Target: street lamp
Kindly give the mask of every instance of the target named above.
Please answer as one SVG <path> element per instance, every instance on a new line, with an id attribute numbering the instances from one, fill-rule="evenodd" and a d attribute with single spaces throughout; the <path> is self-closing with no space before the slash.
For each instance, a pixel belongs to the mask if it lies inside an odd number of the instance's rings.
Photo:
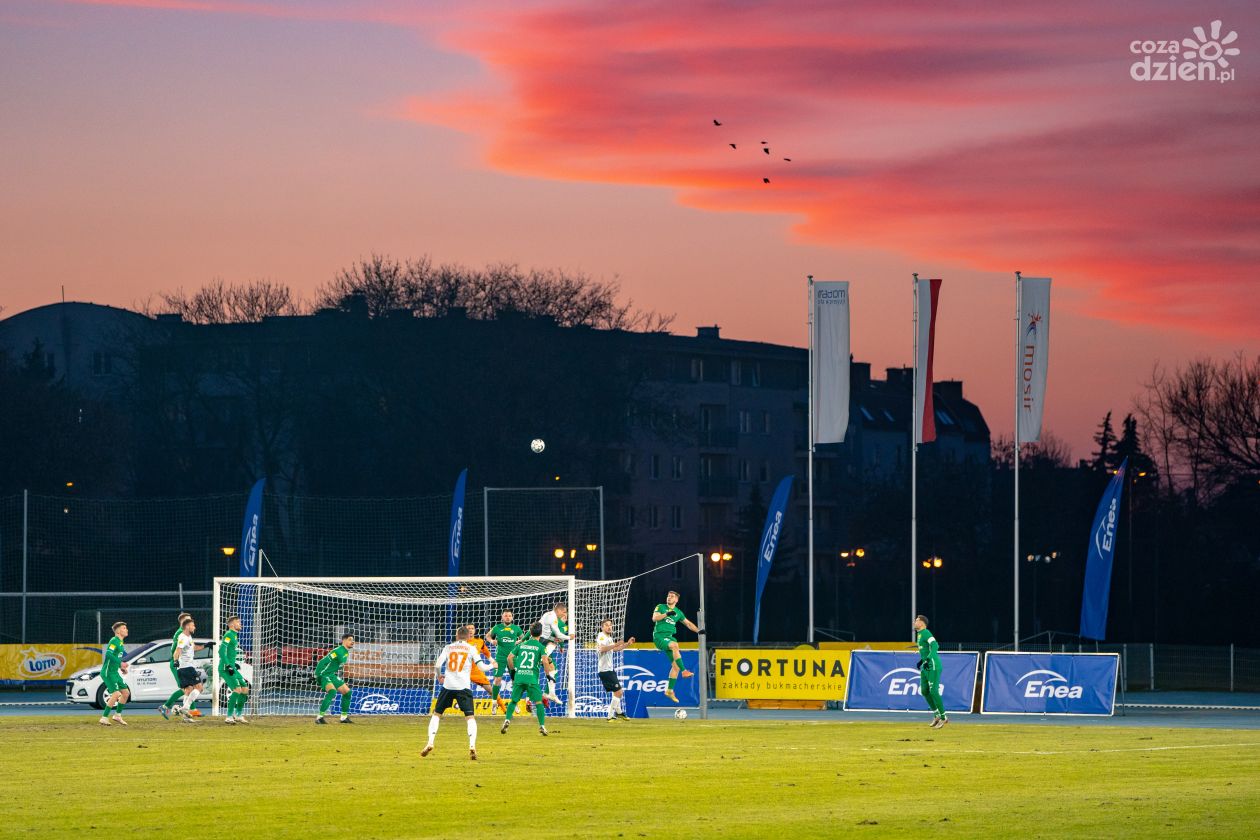
<path id="1" fill-rule="evenodd" d="M 944 563 L 943 559 L 938 555 L 933 555 L 921 561 L 921 566 L 933 574 L 930 575 L 932 583 L 932 602 L 931 613 L 936 614 L 936 586 L 937 572 L 943 568 Z"/>
<path id="2" fill-rule="evenodd" d="M 236 550 L 235 546 L 224 546 L 219 549 L 225 557 L 231 557 L 235 554 Z"/>
<path id="3" fill-rule="evenodd" d="M 1026 562 L 1033 564 L 1033 587 L 1034 591 L 1033 606 L 1034 635 L 1040 632 L 1040 625 L 1038 609 L 1038 570 L 1041 565 L 1051 563 L 1059 557 L 1057 550 L 1044 554 L 1030 554 L 1026 556 Z"/>
<path id="4" fill-rule="evenodd" d="M 565 556 L 565 550 L 562 548 L 555 548 L 553 554 L 556 559 L 563 559 Z"/>

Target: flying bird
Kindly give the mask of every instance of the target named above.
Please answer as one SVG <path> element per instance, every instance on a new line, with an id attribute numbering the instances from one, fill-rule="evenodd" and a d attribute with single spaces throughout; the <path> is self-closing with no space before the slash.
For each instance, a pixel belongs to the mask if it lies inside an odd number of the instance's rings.
<path id="1" fill-rule="evenodd" d="M 721 126 L 722 124 L 719 120 L 715 119 L 713 119 L 713 125 L 716 126 Z"/>
<path id="2" fill-rule="evenodd" d="M 764 184 L 768 184 L 770 183 L 770 179 L 768 178 L 764 178 L 762 179 Z"/>
<path id="3" fill-rule="evenodd" d="M 730 143 L 728 144 L 732 149 L 736 149 L 736 144 L 734 143 Z"/>
<path id="4" fill-rule="evenodd" d="M 770 153 L 770 150 L 767 146 L 761 150 L 767 155 L 771 154 Z"/>
<path id="5" fill-rule="evenodd" d="M 787 162 L 791 162 L 793 160 L 790 158 L 786 158 L 786 157 L 782 159 Z"/>

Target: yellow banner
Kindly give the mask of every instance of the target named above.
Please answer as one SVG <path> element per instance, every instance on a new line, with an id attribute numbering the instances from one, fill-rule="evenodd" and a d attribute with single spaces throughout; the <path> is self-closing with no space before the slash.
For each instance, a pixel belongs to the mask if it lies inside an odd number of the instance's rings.
<path id="1" fill-rule="evenodd" d="M 0 682 L 55 681 L 63 680 L 82 668 L 101 665 L 102 654 L 100 646 L 62 644 L 0 644 Z"/>
<path id="2" fill-rule="evenodd" d="M 480 717 L 489 717 L 492 709 L 496 704 L 491 698 L 474 697 L 474 713 Z M 526 700 L 522 699 L 518 703 L 514 716 L 528 713 L 526 707 Z M 452 705 L 443 714 L 448 715 L 454 715 L 463 716 L 463 712 L 456 705 Z M 436 696 L 431 700 L 429 714 L 431 715 L 436 705 Z M 501 710 L 497 712 L 498 714 L 502 714 Z"/>
<path id="3" fill-rule="evenodd" d="M 715 694 L 718 699 L 764 699 L 841 700 L 844 696 L 851 655 L 851 650 L 816 650 L 807 648 L 791 650 L 759 649 L 720 649 L 716 651 L 715 669 Z"/>

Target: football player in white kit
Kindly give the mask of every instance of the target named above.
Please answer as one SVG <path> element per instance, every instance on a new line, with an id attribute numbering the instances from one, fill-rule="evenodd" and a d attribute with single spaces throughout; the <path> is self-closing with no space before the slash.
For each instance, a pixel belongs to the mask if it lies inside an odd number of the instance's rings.
<path id="1" fill-rule="evenodd" d="M 469 632 L 466 626 L 461 626 L 456 632 L 456 641 L 446 646 L 435 662 L 435 672 L 440 673 L 445 668 L 442 688 L 433 709 L 428 729 L 428 744 L 421 752 L 422 757 L 429 755 L 434 749 L 434 741 L 440 725 L 442 714 L 454 704 L 465 714 L 469 743 L 470 760 L 477 760 L 476 745 L 477 728 L 471 684 L 475 677 L 473 671 L 478 670 L 478 683 L 489 684 L 476 664 L 477 652 L 468 642 Z"/>
<path id="2" fill-rule="evenodd" d="M 547 689 L 544 695 L 545 700 L 558 704 L 560 701 L 556 692 L 556 668 L 553 654 L 558 647 L 569 642 L 571 638 L 568 632 L 568 618 L 567 603 L 557 602 L 550 611 L 543 614 L 539 621 L 542 626 L 541 639 L 545 645 L 547 659 L 543 662 Z"/>
<path id="3" fill-rule="evenodd" d="M 634 636 L 622 642 L 612 637 L 613 621 L 606 618 L 601 624 L 601 630 L 596 639 L 596 647 L 598 656 L 597 669 L 599 678 L 604 689 L 613 695 L 608 708 L 607 718 L 610 722 L 615 719 L 629 720 L 623 704 L 624 692 L 615 669 L 614 654 L 624 649 L 635 642 Z"/>

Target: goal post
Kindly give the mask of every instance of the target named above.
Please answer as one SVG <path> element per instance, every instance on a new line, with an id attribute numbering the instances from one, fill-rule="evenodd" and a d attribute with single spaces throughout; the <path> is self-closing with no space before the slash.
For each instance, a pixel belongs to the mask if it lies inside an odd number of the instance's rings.
<path id="1" fill-rule="evenodd" d="M 323 692 L 314 679 L 314 664 L 340 642 L 343 632 L 355 635 L 355 644 L 343 671 L 350 681 L 354 714 L 429 714 L 438 678 L 433 662 L 461 624 L 475 624 L 478 637 L 484 638 L 505 610 L 512 610 L 514 622 L 526 630 L 557 603 L 567 602 L 570 642 L 556 653 L 557 689 L 567 717 L 602 715 L 603 696 L 596 671 L 593 644 L 600 620 L 611 619 L 617 632 L 623 632 L 630 580 L 586 581 L 569 575 L 505 577 L 284 577 L 214 578 L 213 598 L 215 639 L 220 639 L 229 616 L 240 615 L 243 623 L 241 653 L 251 670 L 250 712 L 264 715 L 315 714 Z M 217 716 L 223 699 L 221 686 L 215 689 L 211 711 Z M 480 713 L 489 712 L 489 694 L 476 693 Z M 216 675 L 219 661 L 217 644 L 211 658 Z M 340 710 L 341 698 L 334 700 L 333 711 Z"/>

